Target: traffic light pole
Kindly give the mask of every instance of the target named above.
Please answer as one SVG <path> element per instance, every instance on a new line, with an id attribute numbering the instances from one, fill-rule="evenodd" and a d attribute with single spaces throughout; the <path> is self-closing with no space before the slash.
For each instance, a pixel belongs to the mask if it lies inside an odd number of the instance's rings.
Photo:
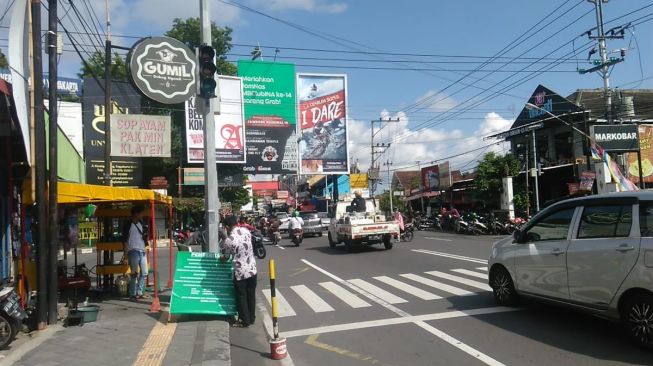
<path id="1" fill-rule="evenodd" d="M 198 103 L 202 108 L 203 115 L 204 151 L 205 164 L 204 168 L 205 188 L 205 209 L 206 247 L 201 249 L 204 251 L 218 252 L 219 208 L 218 184 L 215 148 L 215 131 L 214 108 L 214 99 L 210 98 L 198 98 Z M 202 27 L 201 38 L 201 43 L 212 46 L 210 14 L 208 0 L 200 0 L 200 17 Z M 219 94 L 219 88 L 216 86 L 216 94 Z"/>

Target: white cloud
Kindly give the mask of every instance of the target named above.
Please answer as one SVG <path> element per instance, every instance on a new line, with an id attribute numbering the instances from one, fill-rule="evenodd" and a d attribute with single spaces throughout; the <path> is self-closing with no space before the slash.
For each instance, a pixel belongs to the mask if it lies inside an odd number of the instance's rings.
<path id="1" fill-rule="evenodd" d="M 331 14 L 341 13 L 347 10 L 347 3 L 335 2 L 335 3 L 323 0 L 263 0 L 261 3 L 268 8 L 275 11 L 288 10 L 300 10 L 319 13 L 333 13 Z"/>
<path id="2" fill-rule="evenodd" d="M 423 167 L 432 161 L 441 159 L 471 151 L 496 142 L 496 140 L 483 140 L 486 136 L 509 129 L 513 121 L 502 117 L 497 113 L 491 112 L 486 114 L 483 120 L 472 133 L 465 134 L 460 129 L 452 128 L 427 128 L 416 132 L 409 127 L 409 119 L 403 111 L 392 115 L 384 109 L 381 113 L 381 119 L 399 119 L 398 123 L 385 126 L 387 130 L 377 134 L 375 142 L 391 142 L 392 146 L 378 161 L 392 160 L 395 169 L 405 166 L 415 165 L 416 160 L 420 160 Z M 370 121 L 349 120 L 349 143 L 350 153 L 354 160 L 358 162 L 361 169 L 365 171 L 369 166 L 371 157 L 370 150 Z M 502 152 L 509 147 L 498 144 L 484 149 L 448 159 L 454 169 L 463 168 L 464 172 L 476 166 L 476 162 L 488 151 Z M 417 166 L 412 166 L 404 170 L 416 170 Z M 386 132 L 386 138 L 382 137 Z"/>
<path id="3" fill-rule="evenodd" d="M 430 90 L 414 102 L 418 104 L 416 108 L 423 109 L 434 112 L 445 112 L 450 110 L 458 105 L 458 102 L 453 98 L 447 95 L 434 90 Z"/>

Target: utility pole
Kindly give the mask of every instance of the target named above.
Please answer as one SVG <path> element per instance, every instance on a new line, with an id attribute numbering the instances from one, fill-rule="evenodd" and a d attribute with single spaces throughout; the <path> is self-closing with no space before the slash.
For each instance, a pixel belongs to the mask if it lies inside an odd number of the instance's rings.
<path id="1" fill-rule="evenodd" d="M 392 183 L 390 179 L 390 166 L 394 164 L 388 160 L 383 165 L 387 167 L 387 175 L 389 187 L 389 197 L 390 209 L 391 215 L 394 210 L 393 207 L 393 194 Z"/>
<path id="2" fill-rule="evenodd" d="M 417 159 L 416 163 L 418 166 L 419 185 L 421 200 L 421 214 L 424 215 L 425 210 L 423 194 L 423 190 L 424 190 L 422 177 L 421 172 L 421 161 Z"/>
<path id="3" fill-rule="evenodd" d="M 58 123 L 57 88 L 57 19 L 57 0 L 48 0 L 48 51 L 49 73 L 49 187 L 49 193 L 48 197 L 49 207 L 49 236 L 50 249 L 48 259 L 48 284 L 47 289 L 48 311 L 48 324 L 56 324 L 58 315 L 57 308 L 58 297 L 57 262 L 59 243 L 58 201 L 58 180 L 57 141 Z"/>
<path id="4" fill-rule="evenodd" d="M 370 190 L 370 197 L 374 199 L 374 193 L 379 176 L 379 170 L 375 163 L 377 158 L 381 155 L 390 147 L 391 143 L 374 143 L 374 137 L 382 128 L 375 132 L 374 124 L 377 123 L 381 124 L 384 123 L 395 123 L 399 122 L 399 118 L 393 119 L 389 118 L 385 120 L 379 118 L 379 120 L 371 120 L 371 159 L 370 166 L 368 170 L 368 175 Z"/>
<path id="5" fill-rule="evenodd" d="M 112 107 L 111 104 L 112 86 L 111 81 L 112 75 L 111 71 L 112 57 L 111 52 L 112 52 L 111 29 L 109 5 L 109 0 L 105 0 L 106 22 L 106 26 L 107 30 L 105 44 L 105 73 L 104 77 L 105 81 L 105 93 L 104 114 L 105 122 L 104 127 L 105 139 L 104 154 L 105 162 L 104 167 L 105 185 L 112 186 L 112 164 L 110 151 L 111 145 L 111 139 L 110 124 Z"/>
<path id="6" fill-rule="evenodd" d="M 35 169 L 37 215 L 37 290 L 37 328 L 41 330 L 46 328 L 48 318 L 47 314 L 48 308 L 47 296 L 48 290 L 48 265 L 49 251 L 47 234 L 48 214 L 47 210 L 46 177 L 46 150 L 42 147 L 46 145 L 43 97 L 43 82 L 41 28 L 41 4 L 39 0 L 31 0 L 32 22 L 33 62 L 33 71 L 32 80 L 34 91 L 34 98 L 35 144 L 36 148 L 34 165 Z"/>
<path id="7" fill-rule="evenodd" d="M 214 99 L 210 98 L 198 98 L 198 101 L 205 101 L 199 104 L 202 108 L 204 116 L 203 130 L 204 136 L 204 149 L 205 201 L 206 217 L 205 215 L 206 238 L 207 248 L 202 248 L 203 251 L 218 252 L 219 208 L 218 183 L 215 149 L 215 136 Z M 200 17 L 202 29 L 201 36 L 201 43 L 212 46 L 210 13 L 208 0 L 200 0 Z M 216 79 L 216 90 L 217 100 L 219 100 L 219 86 Z"/>
<path id="8" fill-rule="evenodd" d="M 529 163 L 529 148 L 528 139 L 526 139 L 525 148 L 525 173 L 526 199 L 527 197 L 526 206 L 526 216 L 530 218 L 530 207 L 529 186 L 530 176 Z"/>
<path id="9" fill-rule="evenodd" d="M 531 131 L 532 135 L 533 151 L 533 155 L 534 163 L 533 168 L 535 172 L 534 190 L 535 198 L 536 209 L 536 213 L 540 211 L 539 192 L 539 165 L 537 161 L 537 151 L 536 153 L 537 146 L 536 142 L 535 127 Z"/>

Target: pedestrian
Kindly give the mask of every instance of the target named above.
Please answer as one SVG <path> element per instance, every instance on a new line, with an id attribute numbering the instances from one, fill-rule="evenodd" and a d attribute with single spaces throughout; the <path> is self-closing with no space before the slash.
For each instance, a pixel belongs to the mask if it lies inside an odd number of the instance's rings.
<path id="1" fill-rule="evenodd" d="M 123 244 L 130 270 L 129 294 L 130 300 L 134 301 L 145 298 L 150 298 L 144 292 L 146 278 L 148 271 L 146 249 L 146 244 L 148 240 L 147 233 L 147 229 L 143 223 L 143 218 L 145 210 L 144 206 L 138 205 L 132 207 L 131 212 L 131 220 L 127 222 L 123 230 Z"/>
<path id="2" fill-rule="evenodd" d="M 223 255 L 222 259 L 226 260 L 225 254 L 233 256 L 234 270 L 234 284 L 236 296 L 236 302 L 238 313 L 238 320 L 231 325 L 235 327 L 247 327 L 253 324 L 256 316 L 255 297 L 257 282 L 257 268 L 253 250 L 251 233 L 246 228 L 238 226 L 238 221 L 235 216 L 227 216 L 222 223 L 226 229 L 227 237 L 220 244 L 220 248 Z"/>
<path id="3" fill-rule="evenodd" d="M 397 207 L 395 207 L 394 210 L 394 215 L 393 217 L 395 221 L 399 224 L 400 232 L 402 232 L 403 233 L 405 225 L 404 224 L 404 220 L 403 216 Z"/>

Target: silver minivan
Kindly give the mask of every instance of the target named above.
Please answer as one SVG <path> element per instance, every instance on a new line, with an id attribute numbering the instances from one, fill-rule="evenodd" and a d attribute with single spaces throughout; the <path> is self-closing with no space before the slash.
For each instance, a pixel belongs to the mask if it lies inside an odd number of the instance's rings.
<path id="1" fill-rule="evenodd" d="M 568 306 L 608 318 L 623 321 L 631 337 L 642 346 L 653 348 L 653 192 L 639 191 L 598 195 L 566 200 L 555 204 L 541 211 L 511 237 L 495 242 L 489 261 L 489 282 L 499 305 L 515 305 L 520 296 L 538 299 Z"/>

